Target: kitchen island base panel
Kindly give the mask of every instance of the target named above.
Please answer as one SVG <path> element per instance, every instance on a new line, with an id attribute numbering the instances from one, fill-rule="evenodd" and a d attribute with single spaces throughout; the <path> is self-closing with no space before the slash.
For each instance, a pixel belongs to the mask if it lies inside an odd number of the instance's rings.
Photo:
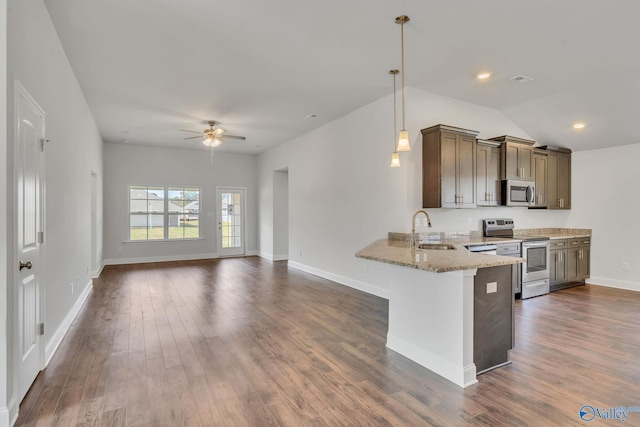
<path id="1" fill-rule="evenodd" d="M 389 326 L 386 346 L 463 388 L 476 383 L 476 369 L 473 359 L 473 345 L 474 279 L 477 269 L 462 270 L 443 273 L 436 273 L 397 266 L 389 265 Z"/>

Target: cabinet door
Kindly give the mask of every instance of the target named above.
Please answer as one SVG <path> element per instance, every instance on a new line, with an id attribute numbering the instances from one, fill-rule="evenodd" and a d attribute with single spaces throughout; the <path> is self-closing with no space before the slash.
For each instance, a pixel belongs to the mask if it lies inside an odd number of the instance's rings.
<path id="1" fill-rule="evenodd" d="M 578 270 L 579 280 L 583 280 L 590 277 L 590 246 L 584 246 L 579 249 L 579 255 Z"/>
<path id="2" fill-rule="evenodd" d="M 440 180 L 441 188 L 441 203 L 442 207 L 446 207 L 453 208 L 458 207 L 457 200 L 457 190 L 456 186 L 457 164 L 456 158 L 457 146 L 457 135 L 449 132 L 441 132 L 441 174 Z"/>
<path id="3" fill-rule="evenodd" d="M 533 155 L 534 166 L 535 184 L 536 191 L 535 202 L 535 207 L 547 207 L 547 155 L 539 155 L 535 153 Z"/>
<path id="4" fill-rule="evenodd" d="M 560 206 L 559 202 L 558 185 L 558 155 L 555 153 L 548 153 L 547 166 L 548 170 L 547 179 L 547 209 L 558 209 Z"/>
<path id="5" fill-rule="evenodd" d="M 477 190 L 476 195 L 477 204 L 483 206 L 490 205 L 490 190 L 488 178 L 488 172 L 490 160 L 490 147 L 486 146 L 477 146 L 477 153 L 476 186 Z"/>
<path id="6" fill-rule="evenodd" d="M 476 188 L 475 184 L 476 164 L 476 142 L 475 137 L 464 135 L 458 135 L 457 148 L 457 161 L 456 165 L 457 185 L 457 193 L 459 197 L 459 206 L 469 208 L 476 207 Z"/>
<path id="7" fill-rule="evenodd" d="M 482 206 L 496 206 L 500 204 L 500 151 L 499 147 L 494 147 L 483 145 L 478 145 L 476 154 L 477 158 L 476 185 L 476 204 Z"/>
<path id="8" fill-rule="evenodd" d="M 558 162 L 557 166 L 558 188 L 558 197 L 560 201 L 560 209 L 571 209 L 571 156 L 563 153 L 557 156 Z"/>
<path id="9" fill-rule="evenodd" d="M 567 249 L 567 271 L 568 269 L 567 278 L 567 282 L 572 282 L 581 280 L 580 277 L 579 253 L 580 247 L 571 247 Z"/>
<path id="10" fill-rule="evenodd" d="M 505 179 L 520 179 L 520 174 L 518 160 L 519 153 L 518 152 L 518 145 L 506 142 L 504 150 L 505 150 L 505 155 L 503 156 L 505 173 L 504 172 Z"/>
<path id="11" fill-rule="evenodd" d="M 533 167 L 533 148 L 529 146 L 519 145 L 518 150 L 518 164 L 520 173 L 519 178 L 523 180 L 534 180 Z"/>
<path id="12" fill-rule="evenodd" d="M 550 251 L 550 285 L 565 283 L 567 280 L 567 249 L 562 249 L 560 250 L 554 250 Z"/>
<path id="13" fill-rule="evenodd" d="M 490 156 L 490 162 L 488 167 L 488 171 L 487 178 L 488 186 L 491 196 L 492 205 L 498 206 L 501 202 L 501 192 L 500 169 L 500 149 L 497 147 L 491 147 Z"/>

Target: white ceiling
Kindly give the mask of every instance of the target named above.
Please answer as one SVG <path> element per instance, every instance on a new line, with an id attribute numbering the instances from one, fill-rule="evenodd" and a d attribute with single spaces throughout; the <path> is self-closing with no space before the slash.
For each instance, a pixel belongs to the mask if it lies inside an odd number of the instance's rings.
<path id="1" fill-rule="evenodd" d="M 635 130 L 640 102 L 640 57 L 637 46 L 640 39 L 640 2 L 633 0 L 347 0 L 306 1 L 302 0 L 44 0 L 105 141 L 202 149 L 199 140 L 184 141 L 180 128 L 203 130 L 203 121 L 216 120 L 228 133 L 247 136 L 246 142 L 227 141 L 220 149 L 242 153 L 259 153 L 309 131 L 391 93 L 388 70 L 400 66 L 400 29 L 393 19 L 403 13 L 412 19 L 405 25 L 406 85 L 501 110 L 539 143 L 569 147 L 575 151 L 639 142 Z M 473 76 L 484 69 L 494 72 L 491 80 L 480 84 Z M 508 79 L 518 73 L 534 78 L 530 83 L 515 83 Z M 578 132 L 570 127 L 576 121 L 585 121 L 588 127 Z M 318 114 L 316 119 L 304 119 L 308 114 Z"/>

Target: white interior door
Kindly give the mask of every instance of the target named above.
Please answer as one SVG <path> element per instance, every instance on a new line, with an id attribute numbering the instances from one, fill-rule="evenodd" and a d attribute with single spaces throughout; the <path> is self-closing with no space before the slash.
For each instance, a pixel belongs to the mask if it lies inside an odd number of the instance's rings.
<path id="1" fill-rule="evenodd" d="M 236 256 L 245 254 L 245 189 L 241 188 L 218 187 L 216 190 L 217 194 L 217 252 L 219 256 Z"/>
<path id="2" fill-rule="evenodd" d="M 15 161 L 16 185 L 16 222 L 17 244 L 16 253 L 19 264 L 15 266 L 18 272 L 16 276 L 18 329 L 19 373 L 18 386 L 19 400 L 22 400 L 43 365 L 42 339 L 39 333 L 39 324 L 41 320 L 40 296 L 41 234 L 43 227 L 42 207 L 44 194 L 42 190 L 41 173 L 43 165 L 44 112 L 29 95 L 20 84 L 16 82 L 16 154 Z"/>

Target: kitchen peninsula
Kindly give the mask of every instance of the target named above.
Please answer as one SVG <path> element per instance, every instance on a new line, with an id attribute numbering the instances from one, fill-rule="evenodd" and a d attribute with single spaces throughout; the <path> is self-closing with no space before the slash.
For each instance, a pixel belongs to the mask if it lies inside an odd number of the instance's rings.
<path id="1" fill-rule="evenodd" d="M 410 247 L 410 233 L 389 233 L 388 239 L 378 240 L 358 252 L 356 257 L 384 263 L 380 271 L 388 280 L 389 322 L 386 346 L 462 387 L 476 383 L 476 365 L 481 360 L 485 362 L 484 355 L 474 353 L 474 337 L 484 314 L 476 306 L 478 294 L 484 298 L 484 308 L 492 304 L 508 304 L 502 297 L 505 293 L 501 286 L 514 286 L 508 279 L 494 279 L 504 277 L 503 270 L 509 271 L 514 264 L 523 263 L 523 258 L 480 254 L 467 250 L 468 246 L 510 242 L 519 243 L 530 237 L 546 237 L 552 240 L 552 251 L 562 252 L 563 256 L 553 256 L 551 261 L 568 270 L 569 262 L 564 262 L 570 255 L 577 260 L 575 270 L 583 260 L 587 266 L 587 274 L 572 279 L 574 284 L 584 283 L 583 277 L 588 277 L 588 245 L 591 235 L 591 229 L 549 228 L 515 230 L 513 239 L 486 237 L 480 232 L 431 233 L 421 236 L 423 243 L 416 248 Z M 493 330 L 490 326 L 482 335 L 482 339 L 492 339 Z M 513 303 L 512 289 L 506 289 L 510 294 L 509 303 Z M 559 289 L 568 285 L 557 285 Z"/>
<path id="2" fill-rule="evenodd" d="M 357 253 L 358 257 L 388 264 L 385 268 L 389 278 L 389 328 L 387 338 L 387 347 L 405 356 L 462 387 L 466 387 L 477 382 L 474 356 L 474 278 L 479 269 L 503 266 L 510 270 L 510 265 L 522 262 L 522 258 L 485 255 L 469 252 L 464 244 L 483 243 L 492 239 L 480 237 L 472 240 L 468 234 L 457 237 L 452 235 L 438 240 L 433 249 L 411 248 L 407 235 L 390 233 L 389 239 L 376 241 Z M 512 296 L 511 287 L 508 291 Z"/>

